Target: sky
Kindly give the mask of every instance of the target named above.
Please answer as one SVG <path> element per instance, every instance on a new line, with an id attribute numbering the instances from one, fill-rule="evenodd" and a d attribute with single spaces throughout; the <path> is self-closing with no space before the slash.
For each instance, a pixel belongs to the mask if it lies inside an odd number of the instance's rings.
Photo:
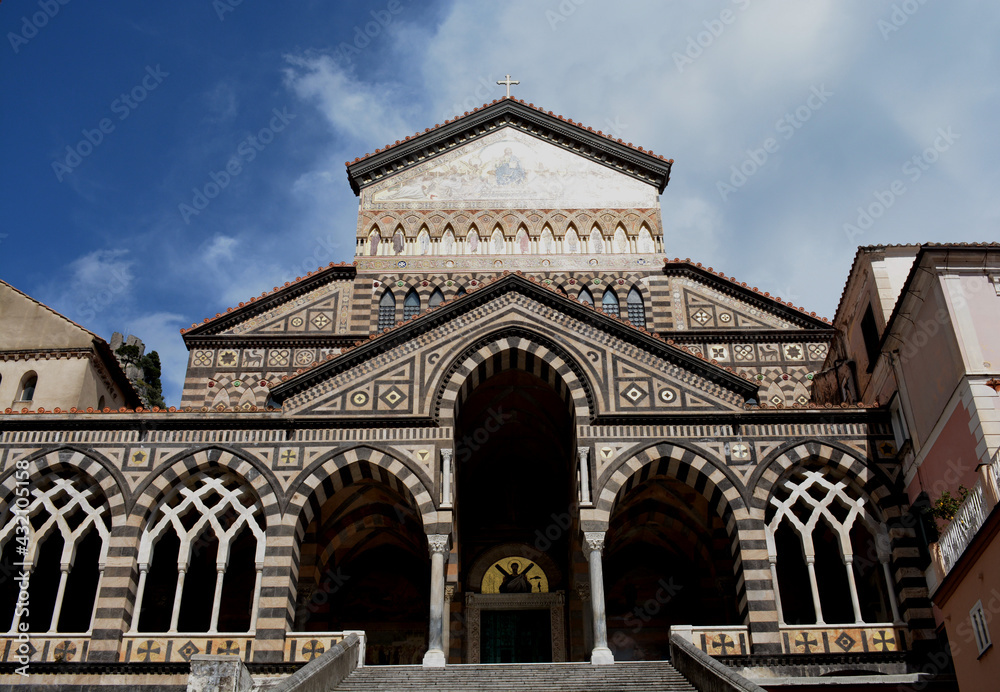
<path id="1" fill-rule="evenodd" d="M 0 277 L 107 339 L 116 331 L 135 334 L 162 356 L 167 403 L 178 404 L 187 355 L 178 330 L 332 261 L 352 261 L 358 200 L 348 186 L 344 162 L 503 96 L 504 74 L 520 81 L 512 95 L 675 160 L 670 183 L 661 197 L 666 255 L 698 261 L 825 316 L 832 317 L 858 244 L 1000 240 L 997 116 L 1000 111 L 1000 3 L 956 1 L 713 0 L 696 2 L 567 0 L 447 1 L 378 0 L 367 2 L 209 0 L 154 3 L 114 0 L 4 0 L 0 6 Z"/>

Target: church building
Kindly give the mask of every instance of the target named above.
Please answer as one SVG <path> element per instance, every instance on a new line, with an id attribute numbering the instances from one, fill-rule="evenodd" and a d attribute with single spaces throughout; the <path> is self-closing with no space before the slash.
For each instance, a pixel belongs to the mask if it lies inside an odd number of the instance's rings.
<path id="1" fill-rule="evenodd" d="M 3 574 L 31 573 L 26 595 L 10 577 L 0 583 L 0 686 L 14 683 L 22 653 L 41 682 L 181 689 L 199 655 L 238 655 L 252 674 L 288 674 L 359 633 L 366 665 L 579 662 L 605 666 L 668 658 L 671 633 L 732 668 L 775 678 L 870 674 L 900 681 L 940 647 L 922 563 L 918 521 L 906 496 L 889 408 L 813 384 L 829 377 L 834 324 L 714 268 L 669 255 L 670 201 L 662 203 L 673 160 L 509 96 L 346 163 L 348 182 L 359 199 L 355 258 L 290 280 L 183 331 L 189 357 L 181 404 L 168 410 L 95 405 L 54 409 L 0 404 Z"/>

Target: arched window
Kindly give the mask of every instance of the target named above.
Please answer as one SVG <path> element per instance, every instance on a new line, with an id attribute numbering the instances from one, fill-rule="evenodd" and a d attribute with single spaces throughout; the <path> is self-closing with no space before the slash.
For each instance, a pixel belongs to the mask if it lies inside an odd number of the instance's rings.
<path id="1" fill-rule="evenodd" d="M 784 624 L 852 624 L 900 622 L 898 605 L 890 589 L 892 581 L 888 531 L 870 512 L 871 503 L 845 478 L 838 479 L 830 470 L 801 467 L 777 485 L 768 503 L 765 536 L 779 607 L 779 616 Z"/>
<path id="2" fill-rule="evenodd" d="M 264 558 L 264 510 L 261 502 L 243 481 L 228 473 L 216 474 L 198 472 L 164 496 L 156 507 L 140 540 L 138 562 L 140 575 L 135 601 L 141 606 L 133 617 L 132 632 L 190 632 L 249 631 L 254 628 L 261 583 Z"/>
<path id="3" fill-rule="evenodd" d="M 27 623 L 30 632 L 85 632 L 91 629 L 93 612 L 102 575 L 100 566 L 106 563 L 110 538 L 111 508 L 99 485 L 85 476 L 58 477 L 50 473 L 33 484 L 32 500 L 25 509 L 28 537 L 26 554 L 19 554 L 18 527 L 19 519 L 15 516 L 0 531 L 3 568 L 14 570 L 5 574 L 15 574 L 14 563 L 23 561 L 32 566 L 28 595 L 31 608 Z M 20 618 L 15 611 L 18 583 L 9 577 L 0 583 L 0 629 L 10 626 L 10 632 L 18 631 Z"/>
<path id="4" fill-rule="evenodd" d="M 411 289 L 407 294 L 404 300 L 403 315 L 404 320 L 407 320 L 419 314 L 421 307 L 421 303 L 420 298 L 415 289 Z"/>
<path id="5" fill-rule="evenodd" d="M 655 253 L 655 244 L 648 228 L 644 223 L 640 230 L 637 242 L 637 248 L 640 253 Z"/>
<path id="6" fill-rule="evenodd" d="M 629 246 L 627 234 L 623 227 L 620 224 L 616 229 L 614 235 L 614 251 L 620 254 L 629 253 Z"/>
<path id="7" fill-rule="evenodd" d="M 609 288 L 604 293 L 602 299 L 602 309 L 606 314 L 618 317 L 620 313 L 620 307 L 618 298 L 613 288 Z"/>
<path id="8" fill-rule="evenodd" d="M 37 384 L 37 375 L 33 372 L 28 372 L 22 380 L 21 390 L 19 398 L 19 401 L 29 402 L 33 400 Z"/>
<path id="9" fill-rule="evenodd" d="M 395 323 L 395 299 L 391 289 L 387 288 L 379 302 L 378 317 L 378 330 L 381 331 L 393 327 Z"/>
<path id="10" fill-rule="evenodd" d="M 635 287 L 632 287 L 627 296 L 627 306 L 628 320 L 635 326 L 645 328 L 646 324 L 645 313 L 643 301 L 641 294 Z"/>
<path id="11" fill-rule="evenodd" d="M 580 291 L 578 298 L 579 302 L 587 304 L 593 307 L 594 303 L 593 296 L 587 287 L 583 287 Z"/>
<path id="12" fill-rule="evenodd" d="M 434 308 L 440 305 L 444 300 L 444 296 L 440 289 L 441 288 L 436 288 L 430 297 L 429 302 L 429 307 Z"/>
<path id="13" fill-rule="evenodd" d="M 457 291 L 456 292 L 456 297 L 466 295 L 466 291 L 464 287 L 459 287 Z"/>

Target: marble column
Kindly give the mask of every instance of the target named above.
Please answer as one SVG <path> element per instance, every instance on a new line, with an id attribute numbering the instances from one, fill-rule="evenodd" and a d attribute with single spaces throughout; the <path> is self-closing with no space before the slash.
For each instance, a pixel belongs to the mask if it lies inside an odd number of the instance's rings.
<path id="1" fill-rule="evenodd" d="M 455 590 L 455 584 L 446 584 L 444 592 L 444 605 L 443 622 L 442 645 L 446 662 L 450 652 L 451 609 L 451 605 Z"/>
<path id="2" fill-rule="evenodd" d="M 441 508 L 452 508 L 452 481 L 453 469 L 452 465 L 453 453 L 453 449 L 441 449 L 442 461 L 442 495 Z"/>
<path id="3" fill-rule="evenodd" d="M 429 646 L 423 660 L 423 667 L 445 667 L 445 656 L 443 648 L 444 596 L 445 587 L 444 570 L 444 559 L 449 547 L 449 536 L 441 534 L 428 535 L 428 542 L 431 555 L 431 584 L 429 634 Z"/>
<path id="4" fill-rule="evenodd" d="M 580 480 L 581 498 L 581 506 L 586 506 L 588 507 L 592 505 L 589 475 L 589 447 L 578 447 L 578 453 Z"/>
<path id="5" fill-rule="evenodd" d="M 591 664 L 596 665 L 609 665 L 614 663 L 614 657 L 607 644 L 607 632 L 602 561 L 602 551 L 604 546 L 605 532 L 584 532 L 584 549 L 588 554 L 590 573 L 591 599 L 594 638 L 594 647 L 592 651 Z"/>

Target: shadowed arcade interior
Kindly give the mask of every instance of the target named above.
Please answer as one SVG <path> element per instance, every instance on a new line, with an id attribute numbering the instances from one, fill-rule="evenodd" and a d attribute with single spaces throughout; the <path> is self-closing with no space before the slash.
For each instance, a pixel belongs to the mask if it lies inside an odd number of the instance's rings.
<path id="1" fill-rule="evenodd" d="M 609 645 L 618 660 L 663 660 L 669 656 L 669 628 L 673 625 L 720 625 L 743 624 L 739 612 L 739 597 L 732 553 L 732 540 L 722 519 L 709 506 L 705 498 L 693 488 L 669 477 L 651 477 L 619 497 L 610 521 L 605 554 L 605 580 Z"/>
<path id="2" fill-rule="evenodd" d="M 456 430 L 456 531 L 459 542 L 460 576 L 465 590 L 477 593 L 481 591 L 481 579 L 474 579 L 477 564 L 488 550 L 508 545 L 510 554 L 523 556 L 545 554 L 549 592 L 567 589 L 569 555 L 575 544 L 568 519 L 572 511 L 575 438 L 571 402 L 557 391 L 562 383 L 554 372 L 534 365 L 529 354 L 523 369 L 508 369 L 483 379 L 459 406 Z M 484 608 L 483 660 L 505 661 L 550 660 L 548 618 L 528 610 L 521 616 L 492 613 Z M 528 370 L 539 372 L 556 382 L 555 386 Z M 522 645 L 530 640 L 538 645 Z"/>
<path id="3" fill-rule="evenodd" d="M 366 660 L 368 664 L 418 664 L 427 648 L 430 563 L 426 536 L 412 499 L 377 478 L 351 480 L 348 472 L 348 483 L 328 498 L 307 526 L 301 550 L 295 621 L 295 631 L 322 631 L 365 630 L 367 637 Z"/>

